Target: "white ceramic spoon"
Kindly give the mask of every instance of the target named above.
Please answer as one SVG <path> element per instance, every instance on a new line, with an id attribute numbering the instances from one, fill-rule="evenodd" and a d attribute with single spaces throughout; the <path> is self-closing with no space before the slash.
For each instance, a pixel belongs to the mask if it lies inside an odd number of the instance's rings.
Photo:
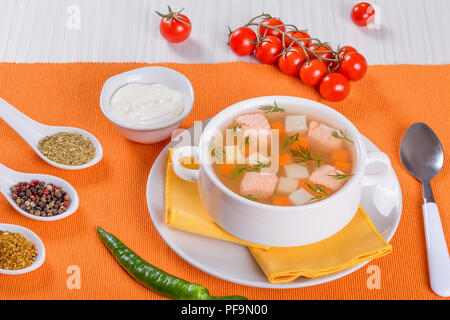
<path id="1" fill-rule="evenodd" d="M 73 170 L 87 168 L 97 163 L 102 159 L 103 151 L 100 143 L 97 138 L 88 132 L 80 129 L 71 127 L 51 126 L 45 125 L 34 120 L 26 116 L 0 97 L 0 118 L 2 119 L 21 136 L 42 159 L 51 165 L 62 169 Z M 39 151 L 38 146 L 39 141 L 44 138 L 60 132 L 72 132 L 80 134 L 85 137 L 89 138 L 92 142 L 96 150 L 96 155 L 91 161 L 85 164 L 72 166 L 57 163 L 47 158 Z"/>
<path id="2" fill-rule="evenodd" d="M 73 214 L 77 209 L 79 205 L 79 198 L 75 189 L 66 181 L 51 175 L 23 173 L 12 170 L 0 163 L 0 191 L 9 202 L 13 208 L 21 214 L 28 218 L 41 221 L 56 221 L 67 217 Z M 63 189 L 71 198 L 70 203 L 66 211 L 61 214 L 49 217 L 36 216 L 22 210 L 11 197 L 11 187 L 21 182 L 30 182 L 33 180 L 43 181 L 46 183 L 51 183 Z"/>
<path id="3" fill-rule="evenodd" d="M 4 224 L 0 223 L 0 231 L 8 231 L 12 233 L 18 233 L 22 235 L 29 241 L 35 244 L 37 251 L 37 255 L 36 259 L 33 264 L 26 268 L 17 270 L 10 270 L 0 269 L 0 274 L 15 275 L 24 274 L 35 270 L 41 266 L 45 260 L 46 254 L 44 245 L 42 241 L 35 233 L 28 229 L 20 226 L 9 224 Z"/>

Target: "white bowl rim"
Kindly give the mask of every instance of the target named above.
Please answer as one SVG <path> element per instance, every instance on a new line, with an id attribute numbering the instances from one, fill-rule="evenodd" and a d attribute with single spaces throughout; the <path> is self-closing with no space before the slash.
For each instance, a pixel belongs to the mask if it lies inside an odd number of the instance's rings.
<path id="1" fill-rule="evenodd" d="M 28 267 L 22 269 L 14 270 L 10 270 L 0 269 L 0 274 L 11 275 L 18 275 L 28 273 L 37 269 L 44 263 L 46 256 L 45 246 L 43 242 L 39 236 L 35 233 L 29 229 L 18 225 L 10 224 L 0 223 L 0 231 L 9 231 L 15 233 L 19 233 L 23 235 L 27 240 L 35 244 L 38 251 L 37 259 L 33 263 L 33 264 Z M 35 240 L 28 239 L 23 233 L 30 233 Z M 19 229 L 15 231 L 11 231 L 11 229 Z"/>
<path id="2" fill-rule="evenodd" d="M 100 106 L 102 112 L 106 118 L 116 125 L 130 130 L 141 131 L 151 131 L 169 127 L 181 121 L 189 115 L 192 110 L 194 102 L 194 91 L 190 80 L 183 74 L 173 69 L 159 66 L 147 66 L 120 73 L 109 78 L 105 82 L 102 88 L 100 96 Z M 111 96 L 106 97 L 105 89 L 109 86 L 112 81 L 118 78 L 126 77 L 128 75 L 137 74 L 145 72 L 151 72 L 155 70 L 159 70 L 167 73 L 172 77 L 175 75 L 179 77 L 185 81 L 187 85 L 190 96 L 188 97 L 184 97 L 187 101 L 185 104 L 183 112 L 179 116 L 164 124 L 149 126 L 133 126 L 119 121 L 110 114 L 109 103 Z M 146 83 L 144 82 L 125 82 L 115 88 L 114 92 L 121 87 L 129 83 Z"/>
<path id="3" fill-rule="evenodd" d="M 289 213 L 301 211 L 305 211 L 326 205 L 331 201 L 335 201 L 336 197 L 350 189 L 364 173 L 363 161 L 364 157 L 363 150 L 365 150 L 360 133 L 350 120 L 337 111 L 319 102 L 303 98 L 291 96 L 261 96 L 240 101 L 227 107 L 211 118 L 211 120 L 205 128 L 201 136 L 199 146 L 199 154 L 201 166 L 205 171 L 208 176 L 214 183 L 218 187 L 229 196 L 248 205 L 265 209 L 277 208 L 277 212 Z M 207 136 L 205 133 L 207 130 L 220 123 L 219 116 L 229 113 L 231 113 L 230 108 L 237 109 L 249 104 L 266 104 L 275 101 L 280 104 L 286 101 L 290 99 L 289 103 L 306 103 L 311 104 L 325 112 L 328 112 L 337 117 L 348 125 L 345 129 L 350 129 L 352 133 L 348 135 L 353 139 L 357 157 L 357 164 L 354 170 L 354 174 L 344 185 L 344 186 L 327 198 L 317 202 L 299 206 L 277 206 L 258 202 L 250 200 L 237 194 L 224 185 L 213 171 L 211 164 L 204 160 L 208 149 L 204 144 Z M 246 111 L 236 112 L 236 115 L 245 113 Z"/>

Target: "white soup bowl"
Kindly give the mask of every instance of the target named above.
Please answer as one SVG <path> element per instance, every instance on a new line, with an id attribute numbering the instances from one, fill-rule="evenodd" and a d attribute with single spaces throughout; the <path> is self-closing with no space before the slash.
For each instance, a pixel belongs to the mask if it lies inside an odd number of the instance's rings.
<path id="1" fill-rule="evenodd" d="M 302 98 L 285 96 L 268 96 L 255 98 L 239 102 L 225 109 L 212 118 L 204 130 L 200 138 L 199 147 L 187 146 L 176 148 L 172 158 L 173 169 L 178 176 L 183 179 L 197 182 L 201 200 L 206 209 L 217 224 L 230 233 L 242 239 L 259 244 L 277 247 L 286 247 L 307 245 L 328 238 L 346 226 L 353 218 L 360 203 L 363 187 L 380 183 L 386 176 L 391 166 L 389 158 L 382 152 L 367 152 L 361 136 L 356 128 L 350 121 L 337 111 L 320 103 Z M 237 115 L 254 112 L 261 112 L 257 107 L 273 104 L 274 100 L 289 113 L 302 114 L 335 127 L 346 131 L 347 135 L 354 143 L 353 176 L 335 193 L 323 200 L 301 206 L 276 206 L 252 201 L 241 196 L 232 191 L 223 184 L 216 175 L 212 168 L 208 148 L 213 139 L 217 129 L 222 129 L 231 123 Z M 188 169 L 181 165 L 179 159 L 187 156 L 192 156 L 199 160 L 200 166 L 198 170 Z M 372 162 L 378 162 L 383 164 L 384 170 L 371 175 L 365 174 L 365 168 Z"/>

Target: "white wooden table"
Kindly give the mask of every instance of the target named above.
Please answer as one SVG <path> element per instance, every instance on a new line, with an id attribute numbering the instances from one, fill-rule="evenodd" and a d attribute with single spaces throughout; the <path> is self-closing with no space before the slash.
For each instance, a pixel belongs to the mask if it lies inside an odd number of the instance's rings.
<path id="1" fill-rule="evenodd" d="M 450 0 L 374 0 L 381 18 L 380 29 L 372 30 L 358 28 L 350 19 L 350 10 L 357 1 L 351 0 L 131 0 L 0 0 L 0 61 L 15 62 L 62 62 L 85 61 L 120 62 L 129 61 L 150 62 L 212 63 L 241 60 L 255 61 L 252 57 L 242 58 L 235 56 L 227 46 L 227 26 L 235 28 L 245 23 L 252 17 L 264 11 L 283 18 L 284 23 L 292 23 L 308 29 L 311 34 L 334 45 L 347 44 L 354 46 L 365 55 L 370 64 L 450 64 Z M 168 3 L 176 10 L 183 8 L 193 23 L 193 31 L 188 41 L 180 44 L 169 44 L 160 36 L 158 28 L 160 19 L 153 10 L 166 11 Z"/>

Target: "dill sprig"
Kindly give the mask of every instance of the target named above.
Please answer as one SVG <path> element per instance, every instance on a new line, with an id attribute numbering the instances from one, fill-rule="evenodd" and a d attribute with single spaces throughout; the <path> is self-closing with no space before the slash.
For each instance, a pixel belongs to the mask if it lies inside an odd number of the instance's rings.
<path id="1" fill-rule="evenodd" d="M 311 152 L 309 148 L 308 147 L 304 147 L 300 145 L 299 144 L 299 149 L 290 149 L 290 151 L 293 157 L 295 158 L 294 161 L 299 163 L 309 161 L 314 161 L 315 159 L 311 156 Z"/>
<path id="2" fill-rule="evenodd" d="M 242 128 L 240 124 L 236 123 L 235 123 L 232 128 L 231 130 L 232 130 L 233 135 L 237 135 L 238 132 L 242 132 Z"/>
<path id="3" fill-rule="evenodd" d="M 266 162 L 262 162 L 258 161 L 257 162 L 255 165 L 249 166 L 244 166 L 246 165 L 240 166 L 235 166 L 232 170 L 230 174 L 232 179 L 236 179 L 239 175 L 245 172 L 252 172 L 257 171 L 270 165 L 270 161 Z"/>
<path id="4" fill-rule="evenodd" d="M 278 107 L 278 106 L 275 100 L 273 105 L 267 105 L 259 107 L 258 109 L 265 111 L 265 113 L 285 112 L 285 109 Z"/>
<path id="5" fill-rule="evenodd" d="M 294 143 L 299 141 L 299 133 L 296 133 L 296 134 L 292 136 L 287 138 L 284 143 L 283 146 L 283 148 L 291 145 L 294 144 Z"/>
<path id="6" fill-rule="evenodd" d="M 341 129 L 339 129 L 339 133 L 337 130 L 333 130 L 332 132 L 332 136 L 335 138 L 344 140 L 349 141 L 349 142 L 354 143 L 351 139 L 348 138 L 347 133 L 347 132 Z"/>
<path id="7" fill-rule="evenodd" d="M 331 177 L 332 177 L 337 180 L 343 180 L 350 177 L 354 175 L 355 174 L 344 174 L 340 173 L 337 171 L 336 170 L 334 175 L 327 175 Z"/>
<path id="8" fill-rule="evenodd" d="M 329 195 L 323 187 L 324 186 L 322 186 L 318 184 L 311 185 L 308 183 L 306 183 L 306 185 L 315 195 L 308 200 L 310 201 L 314 201 L 320 199 L 322 199 L 329 196 Z"/>
<path id="9" fill-rule="evenodd" d="M 215 143 L 211 143 L 208 147 L 208 150 L 211 156 L 211 157 L 215 158 L 218 163 L 219 161 L 219 163 L 223 161 L 223 158 L 225 154 L 225 149 L 226 148 L 217 146 Z"/>
<path id="10" fill-rule="evenodd" d="M 245 198 L 252 201 L 258 201 L 257 198 L 252 195 L 253 194 L 250 194 L 243 196 Z"/>
<path id="11" fill-rule="evenodd" d="M 322 158 L 319 156 L 317 156 L 316 161 L 316 167 L 319 168 L 321 166 L 322 162 Z"/>
<path id="12" fill-rule="evenodd" d="M 304 166 L 308 166 L 311 162 L 315 162 L 315 167 L 320 167 L 322 162 L 322 160 L 320 156 L 314 157 L 311 155 L 311 151 L 308 147 L 304 147 L 299 144 L 298 147 L 300 149 L 290 149 L 290 151 L 293 157 L 294 162 L 301 163 L 305 164 L 304 165 Z M 310 163 L 305 163 L 305 162 L 309 162 Z"/>

